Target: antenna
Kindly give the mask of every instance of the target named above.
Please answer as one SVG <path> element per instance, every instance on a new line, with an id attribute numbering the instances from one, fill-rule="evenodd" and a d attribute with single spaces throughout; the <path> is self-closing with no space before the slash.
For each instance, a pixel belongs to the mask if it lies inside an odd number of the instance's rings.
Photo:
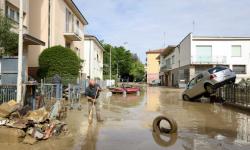
<path id="1" fill-rule="evenodd" d="M 166 45 L 166 32 L 164 32 L 164 45 L 163 45 L 165 49 Z"/>
<path id="2" fill-rule="evenodd" d="M 193 20 L 193 34 L 195 31 L 195 20 Z"/>

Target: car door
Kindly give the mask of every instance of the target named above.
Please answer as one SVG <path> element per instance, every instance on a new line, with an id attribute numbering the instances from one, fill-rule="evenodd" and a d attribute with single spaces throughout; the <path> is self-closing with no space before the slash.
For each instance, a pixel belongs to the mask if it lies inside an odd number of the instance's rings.
<path id="1" fill-rule="evenodd" d="M 195 94 L 195 88 L 196 90 L 195 86 L 196 84 L 196 80 L 194 77 L 188 84 L 187 88 L 186 93 L 190 98 L 193 98 Z"/>
<path id="2" fill-rule="evenodd" d="M 196 89 L 195 87 L 196 91 L 195 95 L 197 96 L 203 94 L 205 92 L 204 85 L 205 78 L 203 73 L 199 73 L 201 74 L 197 75 L 196 80 L 196 87 L 195 85 Z"/>

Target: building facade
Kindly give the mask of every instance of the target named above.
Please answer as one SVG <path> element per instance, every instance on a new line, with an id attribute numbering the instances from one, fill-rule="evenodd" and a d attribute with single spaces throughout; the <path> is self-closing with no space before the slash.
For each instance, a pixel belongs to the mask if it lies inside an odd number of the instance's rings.
<path id="1" fill-rule="evenodd" d="M 84 46 L 84 53 L 83 77 L 84 79 L 88 78 L 92 79 L 101 80 L 103 79 L 103 56 L 104 48 L 103 48 L 101 43 L 100 42 L 95 36 L 89 35 L 85 35 Z"/>
<path id="2" fill-rule="evenodd" d="M 157 58 L 162 51 L 164 49 L 161 49 L 157 50 L 150 50 L 146 52 L 146 66 L 147 84 L 152 83 L 153 80 L 159 80 L 159 74 L 160 68 L 159 59 Z"/>
<path id="3" fill-rule="evenodd" d="M 27 80 L 28 76 L 28 62 L 27 64 L 28 55 L 29 51 L 33 50 L 28 48 L 31 46 L 44 46 L 45 42 L 35 35 L 30 32 L 32 19 L 31 20 L 30 5 L 30 1 L 32 0 L 23 0 L 23 80 Z M 5 84 L 16 84 L 17 74 L 17 57 L 6 57 L 6 56 L 1 58 L 0 65 L 0 74 L 1 78 L 0 79 L 0 83 Z M 19 23 L 19 9 L 20 3 L 19 5 L 19 0 L 1 0 L 0 3 L 0 10 L 2 14 L 14 22 L 13 23 L 12 31 L 18 33 Z"/>
<path id="4" fill-rule="evenodd" d="M 161 54 L 161 78 L 166 78 L 164 79 L 168 82 L 164 82 L 164 85 L 171 86 L 178 86 L 181 81 L 186 83 L 190 80 L 197 74 L 210 68 L 217 66 L 225 66 L 233 70 L 237 75 L 236 82 L 238 82 L 243 78 L 250 78 L 250 37 L 223 37 L 201 36 L 194 36 L 190 33 L 176 46 L 168 46 Z"/>
<path id="5" fill-rule="evenodd" d="M 88 23 L 82 14 L 72 0 L 29 0 L 29 6 L 30 16 L 31 20 L 30 21 L 30 27 L 29 32 L 47 43 L 43 46 L 29 46 L 28 56 L 28 60 L 29 72 L 30 74 L 35 76 L 39 65 L 38 62 L 39 56 L 43 50 L 49 47 L 59 45 L 69 48 L 76 52 L 79 57 L 83 60 L 84 58 L 84 28 Z M 80 74 L 83 75 L 83 71 L 80 71 Z"/>

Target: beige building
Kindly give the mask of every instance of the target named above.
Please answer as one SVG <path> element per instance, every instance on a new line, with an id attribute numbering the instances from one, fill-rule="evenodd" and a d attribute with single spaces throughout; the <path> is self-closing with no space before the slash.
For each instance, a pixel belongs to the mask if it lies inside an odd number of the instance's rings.
<path id="1" fill-rule="evenodd" d="M 28 56 L 29 51 L 33 50 L 28 48 L 35 45 L 36 45 L 36 47 L 44 46 L 45 45 L 45 41 L 41 40 L 41 38 L 37 35 L 32 34 L 30 31 L 31 27 L 32 17 L 30 11 L 30 1 L 33 1 L 31 0 L 23 0 L 23 57 L 24 55 L 23 64 L 24 64 L 23 71 L 25 78 L 23 79 L 27 79 L 28 75 L 27 74 L 28 66 L 27 62 Z M 18 33 L 19 21 L 19 9 L 20 3 L 19 5 L 19 0 L 0 0 L 0 10 L 3 15 L 7 17 L 11 20 L 13 21 L 13 26 L 12 30 L 17 33 Z M 15 84 L 16 80 L 17 70 L 17 62 L 15 65 L 11 65 L 11 72 L 1 72 L 0 70 L 0 74 L 7 76 L 8 76 L 8 80 L 11 84 Z M 16 57 L 12 57 L 11 59 L 17 59 Z M 15 60 L 14 60 L 10 62 L 15 62 Z"/>
<path id="2" fill-rule="evenodd" d="M 147 64 L 146 68 L 148 69 L 146 69 L 147 75 L 147 83 L 151 83 L 154 80 L 159 80 L 159 75 L 160 69 L 159 60 L 157 58 L 162 51 L 162 49 L 158 49 L 160 50 L 150 50 L 146 52 L 147 58 Z"/>
<path id="3" fill-rule="evenodd" d="M 72 0 L 29 0 L 29 6 L 28 8 L 30 13 L 29 32 L 33 35 L 46 42 L 45 46 L 29 46 L 28 58 L 29 73 L 35 75 L 39 65 L 38 60 L 39 56 L 43 50 L 49 47 L 57 45 L 61 45 L 70 48 L 76 52 L 81 59 L 84 59 L 84 28 L 88 23 L 87 21 Z M 83 75 L 83 73 L 81 70 L 80 74 Z"/>

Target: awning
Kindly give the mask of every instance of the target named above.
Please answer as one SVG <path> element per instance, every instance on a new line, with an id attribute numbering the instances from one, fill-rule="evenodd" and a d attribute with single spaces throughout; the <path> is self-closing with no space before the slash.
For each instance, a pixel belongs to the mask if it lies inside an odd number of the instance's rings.
<path id="1" fill-rule="evenodd" d="M 28 34 L 23 34 L 23 43 L 27 45 L 40 45 L 45 46 L 45 42 L 42 41 Z"/>

